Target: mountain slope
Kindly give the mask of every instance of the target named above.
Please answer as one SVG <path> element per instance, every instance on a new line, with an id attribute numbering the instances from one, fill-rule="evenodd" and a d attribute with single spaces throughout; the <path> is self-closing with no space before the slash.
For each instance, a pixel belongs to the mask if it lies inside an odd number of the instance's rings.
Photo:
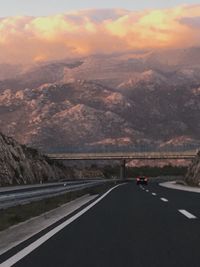
<path id="1" fill-rule="evenodd" d="M 193 161 L 191 165 L 189 166 L 188 171 L 185 178 L 186 183 L 192 186 L 200 186 L 200 152 L 198 152 L 198 154 L 194 160 Z"/>
<path id="2" fill-rule="evenodd" d="M 13 80 L 7 73 L 8 79 L 3 79 L 4 75 L 0 70 L 0 93 L 0 129 L 6 134 L 14 137 L 22 143 L 33 145 L 45 151 L 69 151 L 105 149 L 139 149 L 141 146 L 146 149 L 167 149 L 171 148 L 184 149 L 197 148 L 200 142 L 200 124 L 199 120 L 200 108 L 200 64 L 197 54 L 199 50 L 190 48 L 186 51 L 180 50 L 151 52 L 143 51 L 125 54 L 101 55 L 96 55 L 76 60 L 66 60 L 58 62 L 49 62 L 17 70 Z M 169 63 L 165 62 L 169 56 Z"/>
<path id="3" fill-rule="evenodd" d="M 19 184 L 29 184 L 50 181 L 72 177 L 73 176 L 73 172 L 62 165 L 52 161 L 38 152 L 37 150 L 21 145 L 13 139 L 4 135 L 0 133 L 0 151 L 1 149 L 0 158 L 0 186 Z"/>

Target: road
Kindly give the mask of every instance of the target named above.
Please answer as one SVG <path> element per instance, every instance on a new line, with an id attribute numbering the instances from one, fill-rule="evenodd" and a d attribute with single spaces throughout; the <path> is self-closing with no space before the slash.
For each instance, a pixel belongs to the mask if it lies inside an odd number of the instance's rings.
<path id="1" fill-rule="evenodd" d="M 126 184 L 119 186 L 113 190 L 79 217 L 78 218 L 79 211 L 71 217 L 65 219 L 66 227 L 63 227 L 43 243 L 37 247 L 37 241 L 41 236 L 44 237 L 44 232 L 19 246 L 0 257 L 2 263 L 1 267 L 8 267 L 10 263 L 14 260 L 16 267 L 107 267 L 200 267 L 199 249 L 200 239 L 200 194 L 169 189 L 158 186 L 156 182 L 152 182 L 146 187 L 136 186 L 134 182 Z M 53 227 L 46 230 L 46 237 L 49 234 Z M 72 218 L 77 215 L 78 219 L 74 220 Z M 23 258 L 23 253 L 29 254 Z M 66 223 L 71 219 L 71 223 Z M 33 250 L 30 254 L 27 253 Z"/>

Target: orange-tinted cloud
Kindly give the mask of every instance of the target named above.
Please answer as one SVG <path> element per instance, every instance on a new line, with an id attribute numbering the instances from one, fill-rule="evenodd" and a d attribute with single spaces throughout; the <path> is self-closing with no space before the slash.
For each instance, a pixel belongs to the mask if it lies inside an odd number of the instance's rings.
<path id="1" fill-rule="evenodd" d="M 109 10 L 88 10 L 63 14 L 47 17 L 9 17 L 0 19 L 0 62 L 21 63 L 29 63 L 33 61 L 42 61 L 56 59 L 61 59 L 73 56 L 79 56 L 97 53 L 105 53 L 120 52 L 135 49 L 148 49 L 178 47 L 184 47 L 200 45 L 200 21 L 199 17 L 200 11 L 200 5 L 183 5 L 171 9 L 153 10 L 149 10 L 138 12 L 129 11 L 117 9 Z"/>

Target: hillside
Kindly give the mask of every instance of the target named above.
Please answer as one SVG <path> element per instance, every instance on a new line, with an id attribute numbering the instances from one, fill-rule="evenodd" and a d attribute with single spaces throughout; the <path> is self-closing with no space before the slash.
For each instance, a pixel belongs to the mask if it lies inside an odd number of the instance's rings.
<path id="1" fill-rule="evenodd" d="M 8 66 L 0 68 L 0 129 L 4 134 L 14 137 L 21 143 L 33 146 L 47 152 L 72 151 L 84 151 L 124 149 L 145 149 L 149 150 L 162 149 L 177 149 L 181 150 L 198 148 L 200 144 L 200 125 L 199 121 L 200 107 L 200 61 L 197 47 L 184 50 L 154 51 L 122 54 L 102 55 L 96 55 L 83 58 L 41 63 L 30 66 Z"/>
<path id="2" fill-rule="evenodd" d="M 54 181 L 62 179 L 72 178 L 73 174 L 72 170 L 69 169 L 62 165 L 52 161 L 38 152 L 37 150 L 21 145 L 13 139 L 4 135 L 0 133 L 0 186 L 10 185 L 27 184 L 31 184 L 50 181 Z"/>
<path id="3" fill-rule="evenodd" d="M 198 154 L 194 160 L 193 161 L 191 165 L 189 166 L 187 174 L 185 178 L 186 183 L 192 186 L 200 186 L 200 152 L 198 152 Z"/>

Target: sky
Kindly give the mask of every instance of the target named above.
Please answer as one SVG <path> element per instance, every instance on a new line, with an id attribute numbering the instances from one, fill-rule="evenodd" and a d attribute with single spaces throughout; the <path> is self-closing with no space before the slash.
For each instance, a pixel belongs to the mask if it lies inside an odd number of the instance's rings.
<path id="1" fill-rule="evenodd" d="M 186 5 L 177 0 L 169 1 L 162 0 L 156 1 L 151 0 L 147 1 L 120 0 L 116 1 L 110 0 L 102 0 L 97 2 L 102 4 L 95 4 L 97 1 L 69 0 L 0 0 L 0 17 L 0 63 L 23 64 L 29 64 L 33 62 L 40 62 L 52 60 L 58 60 L 70 57 L 77 57 L 86 56 L 94 54 L 105 54 L 121 52 L 128 52 L 134 50 L 148 50 L 178 48 L 185 48 L 195 46 L 200 46 L 200 2 L 195 4 L 188 1 Z"/>
<path id="2" fill-rule="evenodd" d="M 120 8 L 132 10 L 151 9 L 159 8 L 164 8 L 171 7 L 186 3 L 187 4 L 197 4 L 200 0 L 185 0 L 187 1 L 179 0 L 0 0 L 0 17 L 14 16 L 18 15 L 41 16 L 54 15 L 52 14 L 60 13 L 72 10 L 88 9 L 111 8 Z"/>

